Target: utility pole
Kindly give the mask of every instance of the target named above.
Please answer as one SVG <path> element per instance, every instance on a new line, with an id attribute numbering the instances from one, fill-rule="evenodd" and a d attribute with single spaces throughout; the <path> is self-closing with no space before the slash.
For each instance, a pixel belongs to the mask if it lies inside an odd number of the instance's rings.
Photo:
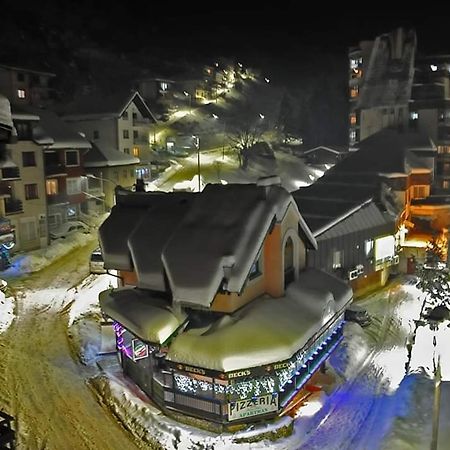
<path id="1" fill-rule="evenodd" d="M 201 172 L 200 159 L 200 139 L 198 136 L 194 136 L 195 140 L 196 139 L 197 157 L 197 162 L 198 186 L 198 192 L 201 192 L 201 180 L 200 176 Z"/>
<path id="2" fill-rule="evenodd" d="M 440 358 L 438 356 L 437 367 L 435 363 L 434 372 L 434 398 L 433 405 L 432 428 L 432 438 L 431 443 L 430 450 L 438 450 L 438 431 L 439 427 L 440 405 L 441 383 L 441 375 Z"/>

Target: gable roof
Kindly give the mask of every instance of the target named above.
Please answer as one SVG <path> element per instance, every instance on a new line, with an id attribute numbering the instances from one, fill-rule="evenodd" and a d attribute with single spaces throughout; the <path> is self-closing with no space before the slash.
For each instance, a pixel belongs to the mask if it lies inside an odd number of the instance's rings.
<path id="1" fill-rule="evenodd" d="M 291 193 L 299 207 L 306 222 L 315 235 L 328 226 L 333 225 L 357 210 L 368 201 L 372 200 L 377 203 L 380 193 L 380 174 L 407 173 L 414 167 L 424 167 L 424 163 L 412 152 L 417 149 L 423 150 L 428 149 L 429 154 L 434 152 L 434 145 L 426 136 L 416 133 L 404 133 L 391 129 L 385 129 L 360 142 L 360 150 L 351 153 L 344 159 L 340 161 L 313 184 Z"/>
<path id="2" fill-rule="evenodd" d="M 121 166 L 135 164 L 137 164 L 141 161 L 137 158 L 113 148 L 90 142 L 92 147 L 85 156 L 84 161 L 84 166 L 89 168 Z"/>
<path id="3" fill-rule="evenodd" d="M 98 92 L 80 96 L 74 101 L 65 106 L 63 116 L 64 120 L 85 120 L 103 118 L 119 118 L 133 101 L 143 117 L 148 118 L 151 122 L 156 123 L 156 119 L 145 101 L 138 91 L 119 91 L 113 94 L 108 95 Z"/>
<path id="4" fill-rule="evenodd" d="M 321 150 L 329 152 L 338 155 L 342 154 L 347 153 L 347 149 L 343 147 L 333 146 L 329 145 L 329 146 L 322 145 L 303 151 L 301 155 L 307 155 Z"/>
<path id="5" fill-rule="evenodd" d="M 280 222 L 291 204 L 298 214 L 300 229 L 310 247 L 317 248 L 315 239 L 303 220 L 291 195 L 279 186 L 258 186 L 254 184 L 242 184 L 218 185 L 209 184 L 200 194 L 184 193 L 144 193 L 116 192 L 116 204 L 107 220 L 100 226 L 99 235 L 106 268 L 136 271 L 139 287 L 160 291 L 165 289 L 164 271 L 167 275 L 175 302 L 207 309 L 224 280 L 229 292 L 241 292 L 252 266 L 274 221 Z"/>

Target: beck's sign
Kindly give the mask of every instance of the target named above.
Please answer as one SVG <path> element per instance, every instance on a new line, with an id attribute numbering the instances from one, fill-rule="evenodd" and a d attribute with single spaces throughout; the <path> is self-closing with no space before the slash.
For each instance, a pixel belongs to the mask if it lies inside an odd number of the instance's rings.
<path id="1" fill-rule="evenodd" d="M 228 403 L 228 420 L 230 421 L 242 419 L 253 416 L 265 414 L 271 412 L 277 411 L 278 407 L 278 393 L 269 394 L 258 397 Z"/>

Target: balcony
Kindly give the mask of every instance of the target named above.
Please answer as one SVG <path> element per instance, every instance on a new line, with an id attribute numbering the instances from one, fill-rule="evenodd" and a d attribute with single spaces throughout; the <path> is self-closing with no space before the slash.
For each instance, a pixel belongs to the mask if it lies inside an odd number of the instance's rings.
<path id="1" fill-rule="evenodd" d="M 69 202 L 67 194 L 63 193 L 58 194 L 48 195 L 47 196 L 47 200 L 49 205 L 68 204 Z"/>
<path id="2" fill-rule="evenodd" d="M 140 136 L 133 138 L 133 141 L 135 145 L 150 145 L 148 136 Z"/>
<path id="3" fill-rule="evenodd" d="M 67 175 L 67 171 L 65 165 L 61 164 L 46 164 L 45 167 L 45 172 L 46 176 Z"/>
<path id="4" fill-rule="evenodd" d="M 6 168 L 2 168 L 1 171 L 1 179 L 4 180 L 16 180 L 20 179 L 20 171 L 18 167 L 8 167 Z"/>
<path id="5" fill-rule="evenodd" d="M 8 215 L 14 214 L 18 214 L 23 212 L 23 203 L 20 199 L 8 198 L 10 199 L 5 199 L 5 214 Z"/>

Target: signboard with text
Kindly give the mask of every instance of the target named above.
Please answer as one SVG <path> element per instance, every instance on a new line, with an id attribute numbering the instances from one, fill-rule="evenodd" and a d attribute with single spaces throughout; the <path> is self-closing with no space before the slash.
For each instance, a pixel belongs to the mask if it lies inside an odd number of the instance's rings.
<path id="1" fill-rule="evenodd" d="M 228 420 L 230 421 L 242 419 L 249 417 L 266 414 L 272 412 L 278 411 L 278 393 L 274 393 L 248 399 L 228 403 Z"/>
<path id="2" fill-rule="evenodd" d="M 143 358 L 147 358 L 149 355 L 148 346 L 143 342 L 137 339 L 133 339 L 132 342 L 132 350 L 133 360 L 135 361 Z"/>

